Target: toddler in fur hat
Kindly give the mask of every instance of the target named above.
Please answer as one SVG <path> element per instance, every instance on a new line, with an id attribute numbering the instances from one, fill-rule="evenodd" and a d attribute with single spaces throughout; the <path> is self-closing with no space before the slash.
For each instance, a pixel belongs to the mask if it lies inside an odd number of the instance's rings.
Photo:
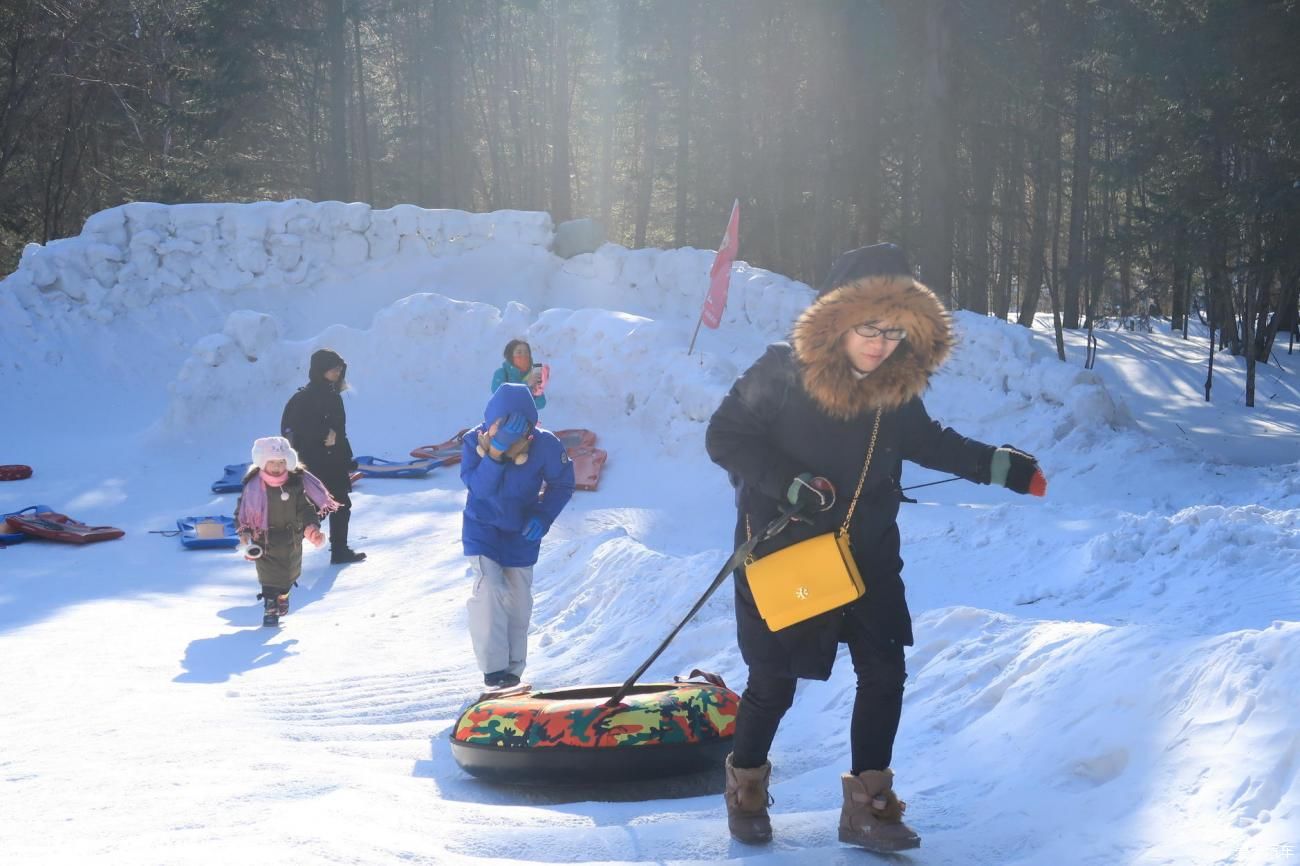
<path id="1" fill-rule="evenodd" d="M 255 439 L 251 451 L 252 465 L 245 476 L 243 488 L 236 510 L 236 525 L 247 559 L 255 562 L 264 606 L 263 626 L 279 625 L 279 617 L 288 614 L 290 592 L 301 572 L 303 538 L 320 548 L 325 540 L 320 525 L 321 518 L 340 507 L 320 481 L 299 463 L 297 454 L 287 439 L 278 436 Z"/>

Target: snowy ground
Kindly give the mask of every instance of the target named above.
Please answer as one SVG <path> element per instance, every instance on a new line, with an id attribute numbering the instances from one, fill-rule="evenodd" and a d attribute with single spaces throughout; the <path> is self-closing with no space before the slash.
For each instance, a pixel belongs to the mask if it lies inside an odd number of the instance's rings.
<path id="1" fill-rule="evenodd" d="M 605 248 L 565 263 L 547 253 L 551 221 L 539 213 L 470 214 L 291 202 L 265 205 L 129 206 L 95 216 L 81 237 L 30 250 L 20 270 L 0 284 L 0 367 L 9 415 L 0 461 L 35 465 L 33 479 L 0 485 L 0 512 L 40 503 L 128 530 L 126 539 L 78 549 L 34 541 L 0 550 L 0 849 L 8 863 L 861 863 L 872 858 L 835 841 L 853 681 L 846 659 L 828 683 L 804 683 L 774 747 L 775 844 L 759 851 L 729 841 L 716 777 L 634 788 L 541 791 L 485 786 L 459 771 L 448 752 L 448 729 L 477 680 L 463 618 L 469 583 L 458 541 L 463 490 L 453 469 L 419 480 L 364 480 L 355 493 L 354 533 L 370 561 L 340 569 L 312 551 L 282 630 L 261 629 L 252 567 L 230 552 L 188 552 L 157 534 L 183 515 L 230 512 L 234 498 L 206 493 L 225 463 L 242 460 L 253 437 L 272 433 L 313 348 L 330 344 L 350 360 L 349 427 L 358 452 L 396 459 L 475 420 L 506 339 L 523 334 L 554 371 L 545 425 L 596 429 L 611 458 L 599 492 L 578 494 L 542 545 L 529 679 L 547 687 L 623 680 L 686 612 L 726 557 L 733 515 L 726 477 L 703 456 L 703 424 L 736 374 L 782 333 L 810 295 L 805 286 L 738 264 L 725 324 L 685 357 L 711 253 Z M 926 398 L 932 414 L 971 436 L 1037 453 L 1051 481 L 1046 501 L 962 483 L 923 488 L 900 516 L 917 640 L 894 767 L 924 848 L 896 861 L 920 864 L 1295 864 L 1300 862 L 1300 528 L 1298 363 L 1262 369 L 1258 408 L 1243 407 L 1240 363 L 1220 355 L 1213 404 L 1203 403 L 1205 341 L 1106 331 L 1095 373 L 1081 370 L 1082 346 L 1072 341 L 1068 366 L 1055 361 L 1051 335 L 958 313 L 961 346 Z M 652 680 L 704 666 L 743 686 L 727 591 L 721 591 L 649 672 Z M 905 485 L 941 477 L 909 466 Z"/>

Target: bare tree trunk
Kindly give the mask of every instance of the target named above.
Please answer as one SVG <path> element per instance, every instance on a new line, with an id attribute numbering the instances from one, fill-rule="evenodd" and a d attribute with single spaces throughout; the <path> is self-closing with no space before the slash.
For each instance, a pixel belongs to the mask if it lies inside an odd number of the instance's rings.
<path id="1" fill-rule="evenodd" d="M 360 14 L 359 10 L 353 20 L 353 36 L 356 78 L 358 113 L 358 133 L 359 155 L 363 168 L 364 195 L 367 202 L 374 203 L 374 190 L 369 143 L 369 123 L 365 90 L 364 64 L 360 32 Z"/>
<path id="2" fill-rule="evenodd" d="M 603 45 L 602 80 L 600 89 L 599 164 L 596 185 L 596 197 L 600 221 L 607 235 L 612 236 L 612 214 L 614 190 L 613 175 L 615 118 L 618 102 L 618 85 L 620 70 L 618 55 L 621 50 L 619 41 L 621 32 L 618 21 L 625 15 L 626 3 L 620 3 L 616 10 L 607 10 L 602 20 L 600 41 Z"/>
<path id="3" fill-rule="evenodd" d="M 1022 189 L 1024 174 L 1023 155 L 1024 145 L 1023 132 L 1014 116 L 1013 105 L 1008 103 L 1005 115 L 1005 123 L 1010 142 L 1009 153 L 1003 165 L 1003 181 L 1001 193 L 1000 226 L 999 276 L 994 301 L 994 315 L 1003 320 L 1008 320 L 1013 279 L 1017 272 L 1016 241 L 1021 222 L 1023 198 Z"/>
<path id="4" fill-rule="evenodd" d="M 881 127 L 882 79 L 879 47 L 883 33 L 878 20 L 871 20 L 869 3 L 851 2 L 847 6 L 847 18 L 844 28 L 843 54 L 850 70 L 848 97 L 852 121 L 849 127 L 858 138 L 851 154 L 855 170 L 860 233 L 854 245 L 873 244 L 881 240 L 882 213 L 881 198 L 883 175 L 881 166 L 882 134 Z M 820 264 L 828 268 L 829 260 Z M 903 149 L 910 152 L 910 144 Z"/>
<path id="5" fill-rule="evenodd" d="M 674 34 L 674 60 L 678 95 L 676 166 L 674 179 L 676 196 L 674 222 L 674 246 L 682 247 L 687 245 L 687 230 L 690 127 L 692 120 L 692 96 L 691 89 L 694 55 L 692 9 L 691 4 L 680 4 L 674 8 L 677 27 Z"/>
<path id="6" fill-rule="evenodd" d="M 1059 252 L 1060 230 L 1063 208 L 1063 162 L 1058 148 L 1056 152 L 1054 189 L 1055 193 L 1053 228 L 1051 244 L 1051 266 L 1048 276 L 1049 291 L 1052 307 L 1054 331 L 1059 360 L 1065 363 L 1066 357 L 1063 336 L 1063 325 L 1061 313 L 1059 285 L 1060 268 L 1059 263 Z"/>
<path id="7" fill-rule="evenodd" d="M 1208 338 L 1209 356 L 1207 368 L 1207 375 L 1204 385 L 1205 401 L 1210 402 L 1213 381 L 1214 361 L 1216 347 L 1215 340 L 1215 297 L 1218 292 L 1217 281 L 1207 273 L 1207 306 L 1209 314 L 1209 331 Z"/>
<path id="8" fill-rule="evenodd" d="M 566 221 L 572 217 L 571 168 L 569 131 L 570 119 L 569 51 L 568 34 L 569 25 L 568 0 L 556 0 L 557 4 L 554 17 L 555 37 L 553 41 L 555 53 L 555 79 L 553 89 L 553 106 L 552 116 L 553 146 L 551 196 L 552 200 L 551 214 L 556 221 Z"/>
<path id="9" fill-rule="evenodd" d="M 1184 223 L 1180 220 L 1175 230 L 1171 265 L 1174 303 L 1171 313 L 1171 332 L 1176 332 L 1180 329 L 1186 331 L 1188 317 L 1190 313 L 1190 272 L 1185 259 L 1186 253 L 1186 231 Z"/>
<path id="10" fill-rule="evenodd" d="M 656 166 L 656 159 L 658 128 L 659 94 L 658 87 L 651 83 L 649 87 L 649 94 L 643 133 L 643 149 L 640 170 L 638 174 L 637 195 L 635 214 L 634 248 L 641 248 L 645 247 L 651 209 Z"/>
<path id="11" fill-rule="evenodd" d="M 1134 304 L 1132 293 L 1132 269 L 1133 259 L 1132 236 L 1133 189 L 1126 170 L 1125 176 L 1124 203 L 1121 214 L 1124 242 L 1117 246 L 1117 261 L 1120 284 L 1122 311 L 1126 314 L 1130 313 Z"/>
<path id="12" fill-rule="evenodd" d="M 976 107 L 976 119 L 970 132 L 971 142 L 971 166 L 973 178 L 972 209 L 970 220 L 969 249 L 970 274 L 968 280 L 964 281 L 960 295 L 960 307 L 986 316 L 989 311 L 990 253 L 990 241 L 992 230 L 992 204 L 996 167 L 996 150 L 991 129 L 986 119 L 986 104 Z"/>
<path id="13" fill-rule="evenodd" d="M 954 152 L 951 123 L 953 108 L 951 81 L 951 23 L 957 15 L 954 3 L 949 0 L 925 0 L 923 6 L 924 48 L 921 59 L 923 64 L 921 159 L 921 252 L 918 258 L 921 280 L 946 302 L 951 304 L 952 288 L 952 244 L 953 232 L 952 179 Z"/>
<path id="14" fill-rule="evenodd" d="M 415 167 L 417 203 L 427 207 L 432 199 L 427 161 L 429 149 L 429 128 L 424 84 L 426 64 L 422 53 L 413 47 L 425 45 L 422 11 L 417 6 L 408 9 L 409 15 L 408 21 L 412 47 L 408 51 L 417 55 L 411 65 L 411 80 L 407 86 L 412 89 L 413 110 L 412 114 L 415 131 Z M 438 17 L 438 6 L 431 9 L 435 59 L 438 53 L 437 43 L 443 38 Z M 438 157 L 435 153 L 432 159 L 434 170 L 440 174 Z M 437 83 L 434 79 L 435 104 L 437 104 Z M 432 185 L 436 190 L 437 184 L 436 178 Z M 435 130 L 434 139 L 436 148 L 437 134 Z M 402 99 L 399 91 L 398 100 Z"/>
<path id="15" fill-rule="evenodd" d="M 1041 0 L 1038 10 L 1040 49 L 1038 67 L 1043 84 L 1038 111 L 1038 127 L 1034 142 L 1033 208 L 1028 250 L 1027 274 L 1017 321 L 1023 327 L 1032 327 L 1039 300 L 1044 277 L 1044 261 L 1047 247 L 1048 207 L 1053 185 L 1052 167 L 1060 162 L 1059 120 L 1056 105 L 1058 94 L 1057 66 L 1059 62 L 1048 32 L 1047 0 Z"/>
<path id="16" fill-rule="evenodd" d="M 1080 290 L 1085 273 L 1083 236 L 1085 227 L 1090 184 L 1091 154 L 1091 75 L 1082 67 L 1076 72 L 1076 105 L 1068 255 L 1064 299 L 1064 327 L 1074 329 L 1079 327 L 1079 312 Z"/>
<path id="17" fill-rule="evenodd" d="M 346 99 L 348 80 L 346 65 L 346 52 L 344 0 L 325 0 L 325 26 L 326 46 L 329 69 L 330 91 L 329 115 L 330 129 L 326 171 L 330 198 L 348 202 L 352 196 L 352 190 L 347 148 Z"/>
<path id="18" fill-rule="evenodd" d="M 917 219 L 916 186 L 917 159 L 916 155 L 917 125 L 914 94 L 916 90 L 916 79 L 919 75 L 919 59 L 910 52 L 906 52 L 902 58 L 903 68 L 901 91 L 903 120 L 900 138 L 901 152 L 899 174 L 900 222 L 899 234 L 904 248 L 914 259 L 918 252 L 918 245 L 915 240 Z"/>

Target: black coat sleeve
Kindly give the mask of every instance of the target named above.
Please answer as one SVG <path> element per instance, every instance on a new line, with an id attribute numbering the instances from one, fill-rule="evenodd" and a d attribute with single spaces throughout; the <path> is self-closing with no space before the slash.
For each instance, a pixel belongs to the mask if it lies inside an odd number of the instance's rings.
<path id="1" fill-rule="evenodd" d="M 903 439 L 903 458 L 928 468 L 957 475 L 975 482 L 989 484 L 990 464 L 995 447 L 963 436 L 952 429 L 944 427 L 930 417 L 919 397 L 914 398 L 902 407 L 904 430 Z"/>
<path id="2" fill-rule="evenodd" d="M 738 379 L 711 418 L 706 433 L 706 449 L 711 459 L 745 484 L 776 500 L 784 500 L 792 478 L 807 470 L 780 448 L 774 440 L 774 422 L 783 408 L 787 390 L 794 378 L 793 360 L 789 345 L 777 344 L 769 347 L 766 353 Z"/>

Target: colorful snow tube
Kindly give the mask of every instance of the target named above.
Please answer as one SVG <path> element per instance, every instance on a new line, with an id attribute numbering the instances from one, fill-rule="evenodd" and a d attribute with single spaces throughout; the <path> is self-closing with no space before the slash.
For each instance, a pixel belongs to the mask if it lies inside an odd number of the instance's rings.
<path id="1" fill-rule="evenodd" d="M 689 681 L 635 685 L 617 707 L 603 706 L 620 686 L 602 685 L 484 697 L 468 706 L 457 720 L 451 740 L 451 753 L 458 764 L 470 774 L 493 783 L 552 784 L 628 781 L 672 776 L 720 768 L 730 749 L 740 697 L 723 686 Z"/>
<path id="2" fill-rule="evenodd" d="M 30 466 L 18 464 L 12 464 L 10 465 L 0 465 L 0 481 L 12 481 L 25 479 L 32 477 L 33 471 Z"/>

